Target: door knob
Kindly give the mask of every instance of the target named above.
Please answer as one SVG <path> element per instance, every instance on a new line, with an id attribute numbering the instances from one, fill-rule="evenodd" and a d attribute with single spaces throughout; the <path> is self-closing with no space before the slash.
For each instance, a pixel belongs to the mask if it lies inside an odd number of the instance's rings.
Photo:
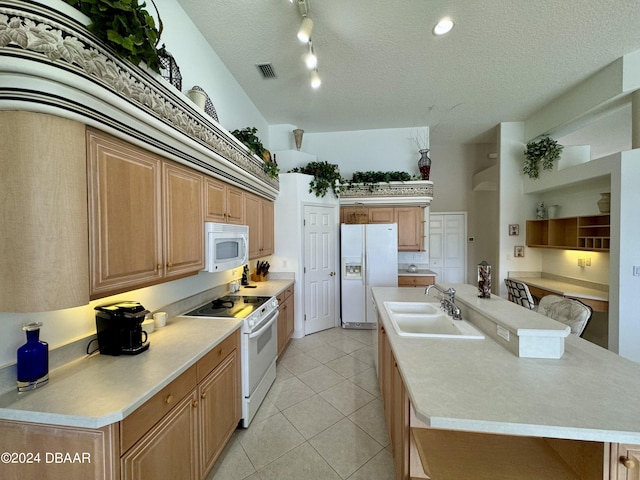
<path id="1" fill-rule="evenodd" d="M 333 276 L 332 277 L 336 275 L 336 273 L 335 272 L 331 272 L 330 271 L 329 276 Z"/>

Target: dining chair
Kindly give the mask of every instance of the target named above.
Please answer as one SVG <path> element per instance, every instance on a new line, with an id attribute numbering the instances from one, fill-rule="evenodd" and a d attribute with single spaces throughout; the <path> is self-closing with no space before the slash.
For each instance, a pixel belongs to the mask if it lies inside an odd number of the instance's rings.
<path id="1" fill-rule="evenodd" d="M 522 282 L 507 278 L 503 281 L 505 281 L 509 296 L 509 300 L 524 307 L 532 310 L 535 309 L 536 305 L 527 285 Z"/>
<path id="2" fill-rule="evenodd" d="M 556 295 L 546 295 L 540 299 L 537 309 L 537 312 L 567 325 L 571 328 L 571 333 L 578 336 L 582 335 L 592 315 L 593 311 L 591 307 L 576 299 L 568 298 Z"/>

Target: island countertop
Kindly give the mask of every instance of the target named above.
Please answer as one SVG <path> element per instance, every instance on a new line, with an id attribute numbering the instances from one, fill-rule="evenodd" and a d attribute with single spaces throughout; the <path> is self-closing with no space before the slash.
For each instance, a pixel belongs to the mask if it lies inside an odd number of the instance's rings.
<path id="1" fill-rule="evenodd" d="M 192 317 L 172 317 L 165 326 L 149 334 L 150 350 L 137 355 L 112 356 L 96 354 L 83 357 L 51 371 L 49 383 L 36 390 L 20 393 L 13 391 L 0 395 L 0 419 L 91 428 L 99 428 L 122 420 L 185 371 L 242 325 L 242 320 L 232 319 L 215 319 Z"/>
<path id="2" fill-rule="evenodd" d="M 438 301 L 430 296 L 427 300 L 421 290 L 386 287 L 373 287 L 373 296 L 383 325 L 417 417 L 427 425 L 436 428 L 503 434 L 640 444 L 640 418 L 631 411 L 640 402 L 640 365 L 573 335 L 566 338 L 564 355 L 559 359 L 519 358 L 491 338 L 469 340 L 465 339 L 413 338 L 397 336 L 384 306 L 384 301 Z M 448 285 L 457 289 L 456 297 L 464 315 L 467 308 L 484 309 L 495 318 L 513 323 L 520 317 L 525 324 L 529 315 L 538 315 L 517 305 L 495 296 L 488 300 L 478 300 L 475 287 L 467 285 Z"/>

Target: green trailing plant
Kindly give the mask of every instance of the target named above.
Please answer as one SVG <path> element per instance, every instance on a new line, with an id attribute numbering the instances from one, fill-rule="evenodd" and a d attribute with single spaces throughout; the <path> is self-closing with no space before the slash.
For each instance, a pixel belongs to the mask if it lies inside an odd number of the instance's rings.
<path id="1" fill-rule="evenodd" d="M 320 162 L 310 162 L 310 163 L 303 167 L 297 167 L 288 171 L 291 173 L 301 173 L 311 175 L 314 177 L 309 186 L 309 193 L 315 193 L 316 197 L 325 197 L 330 187 L 334 193 L 339 196 L 339 191 L 341 179 L 337 166 L 324 161 Z"/>
<path id="2" fill-rule="evenodd" d="M 266 173 L 268 177 L 273 178 L 278 178 L 279 171 L 279 167 L 277 165 L 274 161 L 270 161 L 268 162 L 264 162 L 262 166 L 263 171 Z"/>
<path id="3" fill-rule="evenodd" d="M 355 172 L 353 175 L 351 180 L 345 182 L 342 186 L 347 189 L 362 188 L 362 185 L 365 185 L 368 191 L 373 192 L 377 188 L 379 183 L 388 183 L 392 181 L 401 181 L 401 182 L 421 179 L 417 176 L 413 176 L 406 172 L 400 171 L 391 171 L 387 172 L 379 171 L 368 171 L 364 172 Z"/>
<path id="4" fill-rule="evenodd" d="M 157 48 L 162 30 L 162 21 L 159 19 L 159 30 L 156 26 L 154 18 L 145 9 L 146 3 L 140 3 L 136 0 L 66 0 L 67 3 L 73 6 L 92 20 L 87 29 L 114 49 L 116 54 L 128 60 L 137 65 L 141 62 L 145 62 L 148 67 L 154 71 L 160 73 L 160 62 Z"/>
<path id="5" fill-rule="evenodd" d="M 257 155 L 258 157 L 263 158 L 263 154 L 265 150 L 264 146 L 257 135 L 257 131 L 258 131 L 256 127 L 248 127 L 241 129 L 236 129 L 230 133 L 248 147 L 250 151 Z"/>
<path id="6" fill-rule="evenodd" d="M 534 179 L 539 178 L 540 162 L 542 165 L 543 170 L 552 170 L 554 161 L 558 159 L 564 147 L 547 135 L 545 135 L 538 140 L 527 143 L 525 151 L 525 160 L 523 168 L 523 173 Z"/>

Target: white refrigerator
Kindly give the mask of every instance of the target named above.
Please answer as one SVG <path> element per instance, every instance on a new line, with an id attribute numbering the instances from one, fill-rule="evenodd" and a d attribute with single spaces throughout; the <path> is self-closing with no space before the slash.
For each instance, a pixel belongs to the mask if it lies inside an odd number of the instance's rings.
<path id="1" fill-rule="evenodd" d="M 398 271 L 397 224 L 341 224 L 341 319 L 344 328 L 354 328 L 375 329 L 377 324 L 377 314 L 372 300 L 371 287 L 380 286 L 397 287 L 397 279 Z"/>

